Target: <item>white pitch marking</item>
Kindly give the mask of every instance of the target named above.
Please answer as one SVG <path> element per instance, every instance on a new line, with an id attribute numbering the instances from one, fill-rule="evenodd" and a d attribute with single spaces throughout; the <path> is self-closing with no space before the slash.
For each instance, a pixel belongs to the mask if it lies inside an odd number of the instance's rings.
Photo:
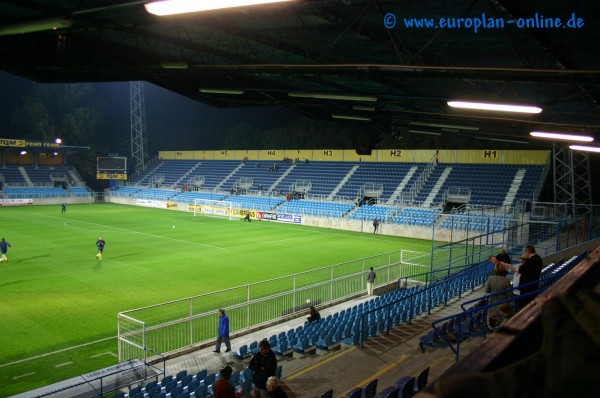
<path id="1" fill-rule="evenodd" d="M 31 373 L 27 373 L 22 375 L 12 377 L 13 381 L 14 380 L 21 378 L 26 377 L 33 375 L 37 374 L 35 373 L 37 372 L 29 372 Z"/>
<path id="2" fill-rule="evenodd" d="M 56 368 L 66 366 L 74 363 L 71 361 L 69 362 L 67 362 L 60 364 L 55 365 L 55 367 L 58 367 Z"/>
<path id="3" fill-rule="evenodd" d="M 102 353 L 91 356 L 91 358 L 94 358 L 106 355 L 111 355 L 115 357 L 117 357 L 117 355 L 112 352 L 104 352 L 106 353 Z"/>

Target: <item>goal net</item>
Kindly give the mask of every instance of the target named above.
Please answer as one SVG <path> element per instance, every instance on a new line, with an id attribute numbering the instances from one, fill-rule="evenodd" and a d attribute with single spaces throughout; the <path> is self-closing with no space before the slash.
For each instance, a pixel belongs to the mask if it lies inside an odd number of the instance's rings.
<path id="1" fill-rule="evenodd" d="M 234 215 L 239 214 L 239 204 L 227 201 L 223 201 L 202 199 L 194 199 L 193 210 L 194 217 L 201 214 L 203 215 L 212 216 L 228 217 L 230 221 Z M 236 209 L 238 210 L 236 213 Z"/>

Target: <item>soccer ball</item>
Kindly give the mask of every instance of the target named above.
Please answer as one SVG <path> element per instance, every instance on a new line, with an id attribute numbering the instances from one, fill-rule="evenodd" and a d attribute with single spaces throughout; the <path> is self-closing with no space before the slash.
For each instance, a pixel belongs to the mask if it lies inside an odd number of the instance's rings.
<path id="1" fill-rule="evenodd" d="M 173 225 L 172 228 L 175 228 L 175 225 Z"/>
<path id="2" fill-rule="evenodd" d="M 308 304 L 312 301 L 309 299 L 307 299 L 306 302 Z"/>

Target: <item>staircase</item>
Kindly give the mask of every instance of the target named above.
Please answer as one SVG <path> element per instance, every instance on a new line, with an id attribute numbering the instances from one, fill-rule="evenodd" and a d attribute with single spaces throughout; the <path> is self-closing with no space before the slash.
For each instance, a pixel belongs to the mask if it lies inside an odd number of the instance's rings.
<path id="1" fill-rule="evenodd" d="M 525 176 L 526 170 L 524 169 L 519 169 L 515 174 L 514 178 L 502 204 L 502 206 L 509 206 L 513 203 L 517 193 L 522 183 Z"/>
<path id="2" fill-rule="evenodd" d="M 448 174 L 452 171 L 452 167 L 448 166 L 444 170 L 435 184 L 432 188 L 429 194 L 424 201 L 422 205 L 424 207 L 430 207 L 434 199 L 443 185 L 447 178 Z"/>
<path id="3" fill-rule="evenodd" d="M 390 197 L 387 202 L 388 205 L 392 205 L 394 201 L 398 199 L 399 196 L 406 186 L 418 168 L 417 166 L 412 166 L 407 173 Z"/>
<path id="4" fill-rule="evenodd" d="M 273 184 L 269 187 L 268 192 L 272 192 L 279 183 L 284 180 L 287 176 L 296 166 L 296 164 L 292 164 Z"/>
<path id="5" fill-rule="evenodd" d="M 33 184 L 31 180 L 28 175 L 28 174 L 23 166 L 19 166 L 18 168 L 21 174 L 26 182 L 28 186 L 33 186 Z"/>
<path id="6" fill-rule="evenodd" d="M 218 191 L 225 182 L 237 173 L 244 165 L 244 163 L 240 163 L 236 168 L 219 183 L 214 189 L 214 191 Z"/>
<path id="7" fill-rule="evenodd" d="M 176 188 L 181 185 L 182 182 L 186 181 L 186 180 L 190 174 L 196 170 L 202 163 L 200 162 L 198 162 L 189 170 L 184 174 L 173 184 L 173 188 Z"/>
<path id="8" fill-rule="evenodd" d="M 332 200 L 335 196 L 351 177 L 356 171 L 359 167 L 359 165 L 354 165 L 344 177 L 333 190 L 327 198 L 327 200 Z"/>

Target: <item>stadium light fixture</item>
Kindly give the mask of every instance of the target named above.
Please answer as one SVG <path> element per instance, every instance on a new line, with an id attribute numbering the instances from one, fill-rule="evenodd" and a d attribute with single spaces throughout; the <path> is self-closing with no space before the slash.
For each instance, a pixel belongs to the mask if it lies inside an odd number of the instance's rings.
<path id="1" fill-rule="evenodd" d="M 529 144 L 529 142 L 528 141 L 516 140 L 499 138 L 483 137 L 476 136 L 474 138 L 482 140 L 487 140 L 492 141 L 503 142 L 521 144 Z"/>
<path id="2" fill-rule="evenodd" d="M 309 92 L 288 92 L 288 97 L 305 98 L 321 99 L 338 100 L 353 101 L 376 102 L 379 98 L 372 96 L 348 95 L 340 94 L 311 93 Z"/>
<path id="3" fill-rule="evenodd" d="M 476 102 L 458 101 L 448 101 L 447 103 L 449 107 L 467 109 L 484 110 L 506 112 L 537 114 L 542 112 L 542 108 L 537 107 L 533 106 L 515 105 L 507 104 L 483 103 Z"/>
<path id="4" fill-rule="evenodd" d="M 595 152 L 600 153 L 600 147 L 595 147 L 579 145 L 571 145 L 568 147 L 572 150 L 582 151 L 591 152 Z"/>
<path id="5" fill-rule="evenodd" d="M 539 138 L 545 138 L 558 140 L 562 140 L 582 142 L 590 142 L 594 141 L 594 138 L 590 136 L 575 135 L 562 133 L 546 132 L 534 131 L 529 133 L 531 136 Z"/>
<path id="6" fill-rule="evenodd" d="M 372 118 L 355 116 L 347 115 L 341 115 L 333 114 L 330 116 L 334 119 L 343 119 L 348 120 L 363 121 L 370 122 Z"/>
<path id="7" fill-rule="evenodd" d="M 56 138 L 55 141 L 56 144 L 62 144 L 62 139 L 60 138 Z"/>
<path id="8" fill-rule="evenodd" d="M 418 130 L 408 130 L 409 133 L 421 134 L 430 135 L 435 135 L 439 136 L 442 135 L 442 134 L 438 132 L 434 132 Z"/>
<path id="9" fill-rule="evenodd" d="M 199 12 L 206 11 L 247 6 L 293 1 L 295 0 L 166 0 L 164 1 L 158 1 L 145 4 L 145 8 L 147 12 L 158 16 L 163 16 L 187 13 Z"/>
<path id="10" fill-rule="evenodd" d="M 27 153 L 27 151 L 23 150 L 21 150 L 20 153 L 20 155 L 26 155 Z"/>
<path id="11" fill-rule="evenodd" d="M 240 95 L 244 94 L 244 90 L 224 89 L 210 89 L 206 88 L 208 89 L 200 89 L 198 90 L 202 93 L 211 94 L 216 94 L 235 95 Z"/>
<path id="12" fill-rule="evenodd" d="M 467 130 L 468 130 L 476 131 L 480 129 L 477 127 L 467 126 L 458 125 L 438 124 L 434 123 L 418 122 L 414 122 L 412 121 L 408 123 L 411 125 L 420 126 L 431 127 L 446 128 L 450 129 Z"/>

